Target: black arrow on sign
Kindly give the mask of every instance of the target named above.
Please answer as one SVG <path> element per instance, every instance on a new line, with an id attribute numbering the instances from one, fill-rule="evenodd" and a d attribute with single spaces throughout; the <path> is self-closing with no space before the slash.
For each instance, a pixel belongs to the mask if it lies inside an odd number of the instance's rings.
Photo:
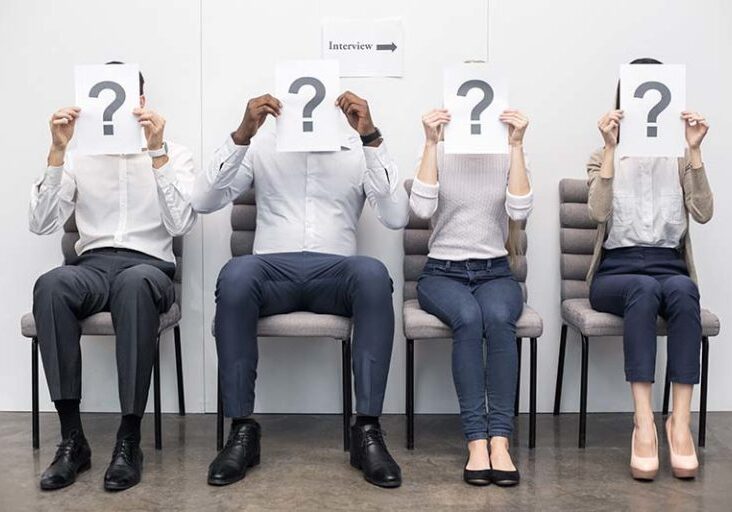
<path id="1" fill-rule="evenodd" d="M 379 51 L 389 51 L 389 50 L 393 52 L 397 49 L 397 46 L 392 42 L 389 44 L 377 44 L 375 48 Z"/>

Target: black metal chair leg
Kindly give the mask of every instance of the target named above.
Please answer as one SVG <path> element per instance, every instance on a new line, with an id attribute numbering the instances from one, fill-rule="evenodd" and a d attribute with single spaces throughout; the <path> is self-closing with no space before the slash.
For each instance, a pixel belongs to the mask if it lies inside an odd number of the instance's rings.
<path id="1" fill-rule="evenodd" d="M 181 341 L 180 326 L 176 325 L 174 329 L 174 341 L 176 365 L 177 383 L 179 414 L 181 417 L 186 415 L 185 407 L 184 384 L 183 379 L 182 356 Z"/>
<path id="2" fill-rule="evenodd" d="M 217 451 L 221 451 L 223 448 L 224 422 L 223 405 L 221 388 L 220 381 L 217 375 L 217 424 L 216 428 L 217 432 L 216 441 L 216 445 Z"/>
<path id="3" fill-rule="evenodd" d="M 39 449 L 39 387 L 38 346 L 38 342 L 37 338 L 32 338 L 32 352 L 31 356 L 32 362 L 32 445 L 33 449 Z"/>
<path id="4" fill-rule="evenodd" d="M 669 405 L 670 389 L 671 385 L 669 376 L 668 365 L 665 370 L 664 389 L 662 409 L 662 415 L 667 417 L 669 410 Z"/>
<path id="5" fill-rule="evenodd" d="M 708 381 L 709 344 L 709 339 L 705 335 L 702 339 L 701 389 L 700 392 L 700 399 L 698 443 L 699 447 L 705 447 L 706 429 Z"/>
<path id="6" fill-rule="evenodd" d="M 537 338 L 530 338 L 530 409 L 529 444 L 529 448 L 532 449 L 535 447 L 536 435 L 536 402 L 537 368 Z"/>
<path id="7" fill-rule="evenodd" d="M 155 439 L 155 449 L 160 451 L 162 447 L 161 424 L 161 409 L 160 386 L 160 362 L 159 337 L 156 344 L 156 352 L 153 370 L 154 390 L 154 417 Z"/>
<path id="8" fill-rule="evenodd" d="M 342 390 L 343 412 L 343 447 L 344 451 L 348 451 L 350 447 L 350 427 L 352 411 L 352 381 L 351 358 L 351 341 L 348 337 L 347 339 L 342 340 Z"/>
<path id="9" fill-rule="evenodd" d="M 582 354 L 581 377 L 580 407 L 579 430 L 579 440 L 578 444 L 579 448 L 585 448 L 586 434 L 587 404 L 588 372 L 588 361 L 589 341 L 587 336 L 582 335 Z"/>
<path id="10" fill-rule="evenodd" d="M 406 401 L 406 406 L 407 426 L 406 431 L 407 443 L 407 449 L 414 450 L 414 397 L 414 340 L 407 338 L 406 363 Z"/>
<path id="11" fill-rule="evenodd" d="M 562 324 L 560 342 L 557 370 L 554 402 L 553 415 L 559 415 L 561 406 L 561 397 L 562 393 L 563 377 L 565 358 L 568 328 L 567 324 Z"/>
<path id="12" fill-rule="evenodd" d="M 514 416 L 517 417 L 519 413 L 520 389 L 521 374 L 522 352 L 522 338 L 516 338 L 517 356 L 518 365 L 517 366 L 516 389 L 515 393 L 514 412 Z"/>

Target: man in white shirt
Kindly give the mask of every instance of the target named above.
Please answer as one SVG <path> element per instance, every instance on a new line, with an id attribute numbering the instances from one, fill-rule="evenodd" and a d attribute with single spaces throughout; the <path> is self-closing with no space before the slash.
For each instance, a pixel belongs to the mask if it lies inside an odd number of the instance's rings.
<path id="1" fill-rule="evenodd" d="M 160 314 L 165 312 L 175 303 L 173 238 L 189 231 L 197 218 L 189 202 L 195 171 L 192 155 L 186 148 L 163 141 L 165 121 L 158 113 L 145 108 L 144 81 L 140 74 L 140 108 L 134 110 L 147 140 L 147 151 L 138 154 L 85 156 L 79 155 L 72 159 L 67 150 L 80 111 L 78 107 L 63 108 L 54 113 L 50 121 L 52 140 L 46 172 L 32 187 L 29 218 L 30 230 L 38 234 L 50 234 L 60 229 L 73 214 L 80 237 L 75 247 L 78 258 L 41 276 L 35 284 L 33 309 L 42 359 L 51 397 L 59 414 L 62 438 L 54 460 L 41 477 L 41 488 L 47 490 L 62 488 L 74 483 L 77 473 L 90 467 L 91 451 L 83 433 L 79 410 L 81 383 L 80 320 L 101 311 L 110 311 L 115 326 L 118 380 L 122 417 L 111 462 L 105 474 L 104 485 L 106 490 L 123 490 L 137 484 L 141 478 L 140 423 L 145 409 L 156 350 Z"/>
<path id="2" fill-rule="evenodd" d="M 372 258 L 356 256 L 356 228 L 364 203 L 369 201 L 383 225 L 391 229 L 402 229 L 408 221 L 407 195 L 398 182 L 397 170 L 373 121 L 366 101 L 347 91 L 336 100 L 352 128 L 343 136 L 340 152 L 277 152 L 275 135 L 271 132 L 257 133 L 269 114 L 277 118 L 283 105 L 269 94 L 249 101 L 242 123 L 217 151 L 209 168 L 196 179 L 193 200 L 194 209 L 203 213 L 218 210 L 254 186 L 257 205 L 257 224 L 253 255 L 230 259 L 219 275 L 216 293 L 217 308 L 215 325 L 220 377 L 225 416 L 233 418 L 228 442 L 210 466 L 208 480 L 211 485 L 227 485 L 243 478 L 248 468 L 257 464 L 260 456 L 260 427 L 252 418 L 257 360 L 257 318 L 300 310 L 353 317 L 354 327 L 353 364 L 358 417 L 351 431 L 351 464 L 362 470 L 367 481 L 383 487 L 398 487 L 401 483 L 401 469 L 387 451 L 379 423 L 392 349 L 394 322 L 391 281 L 384 264 Z"/>

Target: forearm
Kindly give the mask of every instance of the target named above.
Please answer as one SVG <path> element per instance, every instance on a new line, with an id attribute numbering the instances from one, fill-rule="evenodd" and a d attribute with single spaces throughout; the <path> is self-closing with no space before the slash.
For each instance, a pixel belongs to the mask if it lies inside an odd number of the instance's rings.
<path id="1" fill-rule="evenodd" d="M 171 162 L 167 162 L 161 167 L 155 168 L 155 159 L 153 159 L 153 172 L 156 180 L 158 191 L 158 197 L 162 219 L 167 230 L 171 236 L 181 236 L 188 232 L 195 223 L 196 215 L 191 204 L 191 191 L 195 175 L 192 157 L 188 155 L 185 159 L 178 158 Z"/>
<path id="2" fill-rule="evenodd" d="M 527 196 L 531 191 L 531 187 L 526 168 L 524 152 L 521 144 L 511 145 L 510 154 L 510 165 L 508 181 L 508 192 L 515 196 Z"/>
<path id="3" fill-rule="evenodd" d="M 63 175 L 63 167 L 48 167 L 43 177 L 34 183 L 31 190 L 31 198 L 29 206 L 29 228 L 31 232 L 42 235 L 50 234 L 58 230 L 65 220 L 63 216 L 65 211 L 73 209 L 73 204 L 67 205 L 60 197 Z"/>
<path id="4" fill-rule="evenodd" d="M 435 185 L 438 181 L 437 158 L 437 145 L 432 143 L 426 143 L 423 152 L 419 167 L 418 168 L 416 177 L 423 183 L 430 185 Z"/>
<path id="5" fill-rule="evenodd" d="M 252 176 L 250 171 L 241 167 L 249 146 L 239 146 L 230 136 L 223 146 L 218 149 L 208 167 L 197 175 L 194 183 L 191 202 L 194 210 L 200 213 L 209 213 L 220 209 L 224 207 L 242 192 L 251 186 Z M 237 176 L 240 171 L 246 174 L 237 182 Z"/>
<path id="6" fill-rule="evenodd" d="M 364 147 L 364 152 L 366 164 L 366 169 L 364 175 L 364 190 L 367 198 L 382 224 L 391 229 L 400 229 L 408 223 L 408 200 L 405 189 L 398 184 L 398 170 L 383 142 L 378 148 Z"/>

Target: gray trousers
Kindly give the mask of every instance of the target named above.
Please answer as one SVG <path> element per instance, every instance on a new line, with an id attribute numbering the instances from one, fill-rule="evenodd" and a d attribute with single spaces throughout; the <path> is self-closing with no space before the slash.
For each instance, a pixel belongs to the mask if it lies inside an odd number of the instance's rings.
<path id="1" fill-rule="evenodd" d="M 43 364 L 52 400 L 81 399 L 81 379 L 80 320 L 99 312 L 108 310 L 111 314 L 116 334 L 116 355 L 119 396 L 122 414 L 142 415 L 145 409 L 156 351 L 160 314 L 168 310 L 175 302 L 175 289 L 172 280 L 176 265 L 135 251 L 108 248 L 86 253 L 67 265 L 56 268 L 41 276 L 35 284 L 33 310 Z"/>

